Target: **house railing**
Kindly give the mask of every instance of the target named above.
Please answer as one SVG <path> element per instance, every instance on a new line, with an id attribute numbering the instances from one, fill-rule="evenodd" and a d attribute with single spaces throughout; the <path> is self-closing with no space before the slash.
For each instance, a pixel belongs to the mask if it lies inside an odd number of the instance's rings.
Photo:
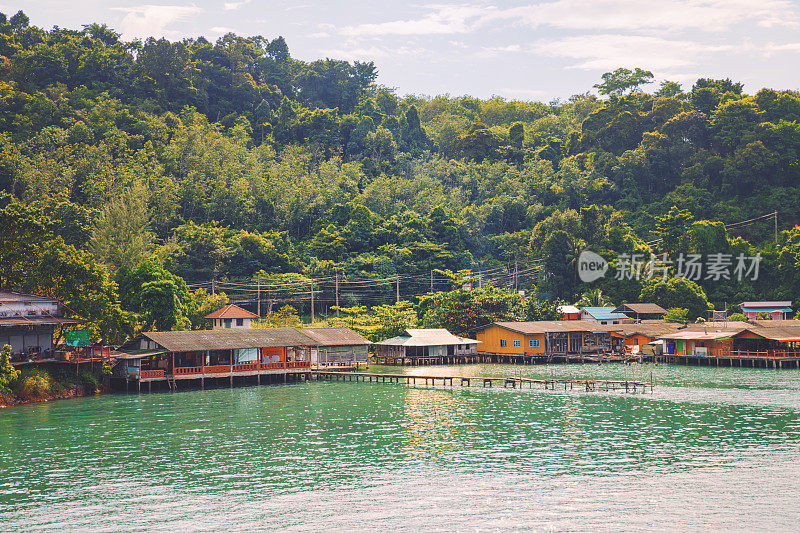
<path id="1" fill-rule="evenodd" d="M 141 370 L 139 374 L 139 379 L 148 379 L 161 378 L 165 377 L 165 371 L 160 369 L 158 370 Z"/>
<path id="2" fill-rule="evenodd" d="M 745 358 L 749 359 L 758 358 L 800 358 L 800 351 L 796 350 L 777 350 L 774 349 L 770 350 L 710 350 L 706 356 L 700 353 L 691 354 L 699 357 L 736 358 Z"/>
<path id="3" fill-rule="evenodd" d="M 212 374 L 253 372 L 269 370 L 296 369 L 301 368 L 310 368 L 312 362 L 308 361 L 296 361 L 292 362 L 252 363 L 245 363 L 229 365 L 196 366 L 184 367 L 176 367 L 173 374 L 177 376 L 198 375 L 207 375 Z M 150 377 L 164 377 L 164 370 L 159 370 L 160 375 Z"/>

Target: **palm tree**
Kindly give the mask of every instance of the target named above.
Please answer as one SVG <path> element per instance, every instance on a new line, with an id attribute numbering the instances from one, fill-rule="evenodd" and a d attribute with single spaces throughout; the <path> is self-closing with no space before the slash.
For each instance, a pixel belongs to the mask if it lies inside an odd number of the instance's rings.
<path id="1" fill-rule="evenodd" d="M 612 306 L 613 304 L 609 298 L 603 294 L 601 289 L 597 288 L 588 291 L 584 293 L 576 304 L 576 307 L 582 308 L 585 307 L 603 307 Z"/>

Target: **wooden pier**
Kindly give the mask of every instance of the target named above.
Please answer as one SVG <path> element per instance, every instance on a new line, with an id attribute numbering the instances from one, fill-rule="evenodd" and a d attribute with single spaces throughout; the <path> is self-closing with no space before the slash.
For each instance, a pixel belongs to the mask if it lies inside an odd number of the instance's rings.
<path id="1" fill-rule="evenodd" d="M 546 390 L 564 390 L 605 391 L 624 391 L 630 393 L 640 393 L 653 392 L 653 384 L 652 377 L 649 382 L 629 380 L 575 379 L 538 379 L 518 377 L 479 377 L 443 376 L 400 374 L 384 374 L 353 372 L 342 372 L 316 371 L 311 374 L 313 379 L 321 381 L 335 381 L 393 383 L 415 385 L 435 386 L 439 384 L 444 387 L 453 386 L 469 387 L 474 386 L 491 387 L 501 383 L 503 387 L 522 388 L 526 385 L 531 389 L 535 386 L 541 386 Z"/>

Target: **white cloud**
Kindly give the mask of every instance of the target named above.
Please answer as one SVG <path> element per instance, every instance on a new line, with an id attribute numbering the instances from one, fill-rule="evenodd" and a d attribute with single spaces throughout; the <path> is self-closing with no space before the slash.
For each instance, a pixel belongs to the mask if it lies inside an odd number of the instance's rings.
<path id="1" fill-rule="evenodd" d="M 497 56 L 502 54 L 513 53 L 518 53 L 523 51 L 523 48 L 517 44 L 512 45 L 492 47 L 483 47 L 481 51 L 476 54 L 477 56 L 482 57 L 492 57 Z"/>
<path id="2" fill-rule="evenodd" d="M 796 26 L 798 21 L 797 6 L 787 0 L 660 0 L 656 1 L 628 0 L 558 0 L 507 9 L 487 16 L 486 20 L 502 18 L 516 20 L 531 27 L 548 26 L 564 29 L 643 31 L 641 30 L 682 30 L 687 29 L 711 31 L 726 30 L 739 23 L 755 23 L 761 26 Z"/>
<path id="3" fill-rule="evenodd" d="M 602 34 L 600 35 L 584 35 L 554 40 L 540 41 L 532 45 L 529 51 L 538 54 L 577 60 L 570 68 L 591 70 L 600 69 L 611 69 L 619 67 L 641 67 L 652 70 L 667 70 L 685 67 L 697 64 L 696 58 L 703 54 L 738 50 L 739 47 L 731 45 L 710 45 L 690 41 L 672 40 L 649 36 L 636 36 L 616 34 Z"/>
<path id="4" fill-rule="evenodd" d="M 469 33 L 481 27 L 494 23 L 510 23 L 536 28 L 545 26 L 561 29 L 606 31 L 613 30 L 637 31 L 654 30 L 685 30 L 722 31 L 741 23 L 754 24 L 765 27 L 780 26 L 797 26 L 800 19 L 796 5 L 788 0 L 557 0 L 502 9 L 490 5 L 476 4 L 443 5 L 439 4 L 422 6 L 425 11 L 419 18 L 340 27 L 339 32 L 348 36 L 407 35 L 440 35 Z"/>
<path id="5" fill-rule="evenodd" d="M 112 8 L 112 10 L 121 11 L 126 13 L 120 24 L 124 39 L 145 38 L 152 36 L 164 36 L 171 33 L 166 28 L 173 23 L 201 13 L 202 9 L 196 6 L 144 5 L 144 6 Z"/>
<path id="6" fill-rule="evenodd" d="M 401 20 L 378 23 L 363 24 L 355 26 L 346 26 L 340 29 L 340 33 L 350 36 L 408 35 L 441 35 L 467 33 L 473 30 L 486 16 L 495 11 L 495 8 L 475 5 L 434 5 L 426 7 L 430 12 L 418 19 Z"/>
<path id="7" fill-rule="evenodd" d="M 215 26 L 211 28 L 210 27 L 210 32 L 213 33 L 219 34 L 236 33 L 236 30 L 232 28 L 223 26 Z"/>
<path id="8" fill-rule="evenodd" d="M 319 53 L 327 57 L 350 61 L 370 61 L 379 59 L 405 57 L 417 57 L 422 55 L 426 52 L 421 49 L 408 46 L 392 47 L 377 46 L 373 46 L 319 50 Z"/>
<path id="9" fill-rule="evenodd" d="M 242 1 L 234 2 L 225 2 L 223 5 L 224 10 L 237 10 L 243 6 L 250 3 L 253 0 L 240 0 Z"/>

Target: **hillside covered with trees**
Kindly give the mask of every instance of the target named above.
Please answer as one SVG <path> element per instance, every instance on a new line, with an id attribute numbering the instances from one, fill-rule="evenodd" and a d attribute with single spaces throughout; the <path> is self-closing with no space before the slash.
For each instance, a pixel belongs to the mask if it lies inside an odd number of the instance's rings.
<path id="1" fill-rule="evenodd" d="M 393 303 L 396 289 L 435 325 L 448 313 L 429 307 L 454 296 L 415 298 L 429 291 L 431 271 L 510 271 L 540 267 L 536 276 L 514 277 L 517 287 L 539 297 L 575 301 L 587 291 L 599 289 L 617 304 L 647 297 L 681 303 L 691 296 L 720 306 L 750 299 L 800 299 L 800 146 L 800 93 L 763 88 L 746 95 L 741 84 L 727 79 L 700 79 L 689 89 L 668 81 L 652 92 L 642 92 L 653 79 L 649 71 L 621 69 L 604 75 L 596 87 L 599 97 L 588 92 L 548 103 L 448 96 L 401 95 L 380 83 L 375 64 L 324 59 L 307 63 L 293 58 L 285 39 L 226 35 L 213 43 L 205 39 L 125 41 L 112 28 L 91 23 L 78 30 L 36 28 L 23 13 L 0 17 L 0 281 L 2 289 L 46 293 L 63 298 L 72 314 L 87 318 L 100 336 L 114 341 L 141 328 L 202 328 L 202 317 L 225 298 L 192 285 L 214 281 L 249 284 L 258 278 L 285 288 L 312 278 L 362 279 L 408 276 L 399 290 L 389 283 L 361 302 L 355 292 L 343 296 L 343 305 Z M 578 253 L 587 247 L 608 258 L 635 253 L 763 255 L 758 280 L 719 279 L 669 286 L 653 281 L 607 277 L 591 284 L 581 283 L 574 270 Z M 778 211 L 777 243 L 771 218 L 727 228 L 725 224 L 747 220 Z M 538 317 L 535 304 L 514 303 L 519 313 Z M 703 316 L 703 302 L 689 314 Z"/>

